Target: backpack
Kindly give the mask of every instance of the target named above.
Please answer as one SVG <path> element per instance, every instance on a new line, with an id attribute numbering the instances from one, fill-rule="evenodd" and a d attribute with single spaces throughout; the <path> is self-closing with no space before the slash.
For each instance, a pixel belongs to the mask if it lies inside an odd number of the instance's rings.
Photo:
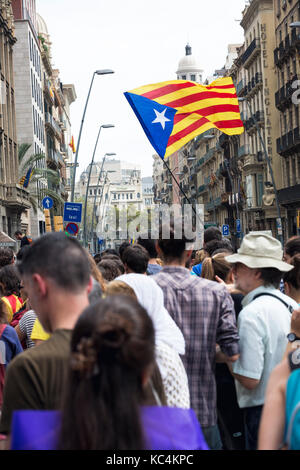
<path id="1" fill-rule="evenodd" d="M 5 346 L 3 349 L 1 346 L 1 339 L 4 331 L 7 325 L 6 324 L 2 324 L 1 326 L 0 324 L 0 409 L 1 409 L 3 401 L 3 393 L 5 374 L 5 365 L 6 357 L 2 358 L 2 362 L 1 359 L 1 353 L 4 353 L 5 355 Z"/>
<path id="2" fill-rule="evenodd" d="M 300 369 L 293 371 L 288 380 L 286 391 L 286 430 L 285 441 L 287 444 L 289 450 L 300 450 Z"/>

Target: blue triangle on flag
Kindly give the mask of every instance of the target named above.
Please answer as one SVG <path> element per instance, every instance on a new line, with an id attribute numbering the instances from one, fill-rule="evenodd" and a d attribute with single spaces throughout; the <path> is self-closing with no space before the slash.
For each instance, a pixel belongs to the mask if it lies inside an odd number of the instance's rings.
<path id="1" fill-rule="evenodd" d="M 133 109 L 149 140 L 159 156 L 163 159 L 166 152 L 167 145 L 174 126 L 174 117 L 177 111 L 176 109 L 166 106 L 142 96 L 126 92 L 124 94 Z"/>

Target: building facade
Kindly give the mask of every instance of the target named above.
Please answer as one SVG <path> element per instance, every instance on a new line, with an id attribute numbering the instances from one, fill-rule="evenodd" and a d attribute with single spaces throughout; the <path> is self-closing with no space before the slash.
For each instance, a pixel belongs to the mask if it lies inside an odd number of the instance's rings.
<path id="1" fill-rule="evenodd" d="M 25 2 L 22 0 L 13 0 L 13 8 L 15 19 L 15 32 L 17 40 L 14 50 L 14 68 L 15 88 L 16 114 L 18 145 L 25 144 L 31 145 L 24 158 L 26 160 L 32 155 L 36 154 L 45 155 L 45 128 L 43 98 L 42 87 L 42 64 L 38 37 L 36 27 L 36 13 L 35 0 Z M 44 215 L 39 206 L 41 202 L 39 197 L 47 188 L 47 180 L 42 180 L 36 183 L 36 190 L 38 207 L 36 212 L 31 208 L 22 218 L 22 227 L 35 238 L 45 231 Z M 46 159 L 42 159 L 37 162 L 38 167 L 46 168 Z"/>
<path id="2" fill-rule="evenodd" d="M 1 72 L 0 135 L 0 207 L 1 217 L 0 222 L 2 231 L 12 236 L 15 230 L 21 227 L 21 215 L 30 208 L 28 192 L 19 186 L 17 137 L 16 120 L 16 108 L 14 78 L 14 71 L 13 54 L 16 41 L 15 35 L 13 11 L 11 1 L 3 0 L 0 4 L 0 56 Z"/>
<path id="3" fill-rule="evenodd" d="M 277 86 L 275 100 L 279 124 L 277 140 L 277 153 L 280 155 L 282 163 L 282 185 L 278 192 L 279 202 L 285 215 L 284 222 L 284 231 L 288 237 L 299 234 L 299 227 L 297 223 L 297 215 L 300 208 L 300 142 L 299 119 L 299 83 L 300 75 L 299 58 L 300 46 L 299 29 L 290 27 L 291 24 L 300 21 L 300 6 L 299 1 L 291 0 L 283 2 L 274 0 L 274 16 L 275 22 L 276 44 L 274 55 L 275 74 Z"/>

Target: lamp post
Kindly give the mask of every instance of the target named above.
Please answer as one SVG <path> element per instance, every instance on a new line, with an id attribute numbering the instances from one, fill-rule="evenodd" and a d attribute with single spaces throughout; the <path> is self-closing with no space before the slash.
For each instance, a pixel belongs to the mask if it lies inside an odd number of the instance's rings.
<path id="1" fill-rule="evenodd" d="M 114 156 L 117 154 L 115 153 L 106 153 L 102 161 L 101 169 L 99 173 L 98 182 L 97 181 L 96 191 L 94 199 L 92 215 L 91 232 L 91 238 L 93 241 L 94 218 L 95 217 L 96 205 L 97 193 L 100 182 L 101 176 L 103 172 L 103 168 L 105 160 L 107 156 Z M 100 205 L 101 205 L 104 187 L 102 187 L 100 201 Z M 106 174 L 104 181 L 105 181 L 107 174 L 108 173 L 113 171 L 107 171 Z"/>
<path id="2" fill-rule="evenodd" d="M 92 158 L 90 165 L 89 171 L 88 180 L 86 188 L 85 200 L 84 211 L 84 216 L 83 235 L 83 239 L 84 245 L 85 247 L 87 243 L 86 230 L 86 218 L 87 208 L 88 194 L 92 169 L 94 163 L 94 159 L 99 139 L 102 127 L 103 128 L 112 128 L 115 126 L 111 124 L 104 124 L 106 125 L 101 125 L 99 129 L 96 141 Z"/>
<path id="3" fill-rule="evenodd" d="M 115 72 L 112 70 L 108 69 L 104 69 L 102 70 L 98 70 L 94 71 L 89 90 L 82 118 L 76 150 L 75 159 L 73 170 L 72 184 L 71 191 L 71 202 L 74 202 L 75 182 L 76 175 L 76 171 L 78 159 L 78 154 L 80 145 L 82 130 L 88 103 L 92 88 L 95 76 L 96 75 L 101 75 L 112 74 Z"/>
<path id="4" fill-rule="evenodd" d="M 282 223 L 280 207 L 278 197 L 278 193 L 275 181 L 272 165 L 266 149 L 265 143 L 261 134 L 259 126 L 255 116 L 253 114 L 252 118 L 253 120 L 259 136 L 260 141 L 262 145 L 265 157 L 265 159 L 267 163 L 271 178 L 273 187 L 274 189 L 276 205 L 278 218 L 280 221 L 282 227 Z M 252 114 L 252 112 L 250 104 L 247 99 L 243 97 L 244 98 L 238 98 L 239 103 L 240 102 L 246 102 L 248 106 L 250 113 L 250 117 Z M 283 236 L 279 235 L 280 240 L 283 246 Z"/>

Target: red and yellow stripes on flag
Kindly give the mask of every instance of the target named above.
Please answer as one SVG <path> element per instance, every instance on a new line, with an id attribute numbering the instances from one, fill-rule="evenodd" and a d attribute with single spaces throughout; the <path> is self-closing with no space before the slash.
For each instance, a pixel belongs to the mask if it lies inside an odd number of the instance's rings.
<path id="1" fill-rule="evenodd" d="M 228 135 L 235 135 L 242 134 L 244 130 L 243 122 L 241 120 L 238 100 L 233 82 L 231 77 L 225 77 L 216 80 L 207 86 L 184 80 L 177 80 L 148 85 L 133 90 L 129 93 L 140 95 L 166 106 L 173 108 L 177 110 L 174 120 L 174 127 L 169 139 L 164 158 L 166 158 L 182 147 L 195 137 L 212 128 L 216 128 Z"/>

